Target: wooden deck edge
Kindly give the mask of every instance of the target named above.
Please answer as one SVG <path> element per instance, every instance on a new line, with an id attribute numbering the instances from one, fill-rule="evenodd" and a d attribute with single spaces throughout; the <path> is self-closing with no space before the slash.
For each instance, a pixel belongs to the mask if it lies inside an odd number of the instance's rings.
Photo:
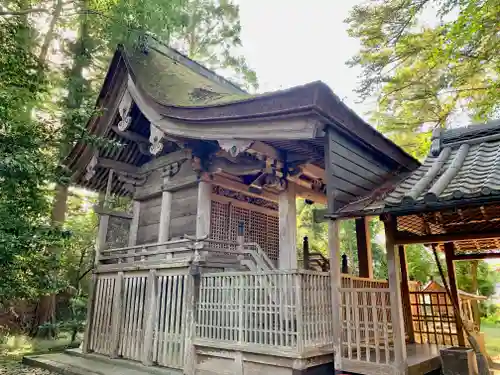
<path id="1" fill-rule="evenodd" d="M 389 364 L 379 364 L 371 362 L 366 362 L 346 359 L 342 358 L 342 366 L 341 370 L 353 373 L 361 374 L 366 375 L 388 375 L 397 373 L 397 369 L 393 366 Z"/>
<path id="2" fill-rule="evenodd" d="M 28 366 L 33 367 L 44 369 L 58 374 L 67 375 L 106 375 L 101 373 L 95 372 L 89 372 L 88 369 L 83 369 L 79 367 L 75 366 L 68 367 L 67 365 L 54 361 L 44 358 L 44 355 L 37 355 L 33 356 L 27 356 L 22 358 L 22 363 Z"/>
<path id="3" fill-rule="evenodd" d="M 69 355 L 89 359 L 122 367 L 139 371 L 143 371 L 147 372 L 151 374 L 164 375 L 182 375 L 182 370 L 172 368 L 156 366 L 146 366 L 141 363 L 126 359 L 120 358 L 110 358 L 104 355 L 99 354 L 95 353 L 84 353 L 79 349 L 68 349 L 64 352 Z"/>

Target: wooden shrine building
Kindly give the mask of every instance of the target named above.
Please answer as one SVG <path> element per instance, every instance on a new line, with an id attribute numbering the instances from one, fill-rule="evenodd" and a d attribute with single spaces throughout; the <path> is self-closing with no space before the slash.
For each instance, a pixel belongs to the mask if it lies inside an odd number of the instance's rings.
<path id="1" fill-rule="evenodd" d="M 66 160 L 76 184 L 102 193 L 105 201 L 97 208 L 100 218 L 89 318 L 83 346 L 84 355 L 98 355 L 167 368 L 186 374 L 264 374 L 330 373 L 334 368 L 366 374 L 384 373 L 403 374 L 414 366 L 407 359 L 405 340 L 414 341 L 411 319 L 402 320 L 406 296 L 401 291 L 398 252 L 388 249 L 389 280 L 374 280 L 365 217 L 374 214 L 359 202 L 373 202 L 406 176 L 431 168 L 432 160 L 419 169 L 419 163 L 374 129 L 343 104 L 324 83 L 317 82 L 272 93 L 253 95 L 150 37 L 134 49 L 117 48 L 96 105 L 104 110 L 87 124 L 89 132 L 109 140 L 100 148 L 83 142 L 76 144 Z M 338 219 L 329 221 L 329 271 L 299 269 L 297 259 L 296 198 L 323 204 L 334 219 L 356 210 L 360 275 L 341 275 Z M 404 239 L 434 238 L 446 232 L 439 222 L 410 217 L 398 223 L 402 236 L 387 232 L 388 244 L 399 244 Z M 447 152 L 450 159 L 455 158 L 454 146 Z M 130 210 L 124 210 L 123 198 L 130 202 Z M 430 235 L 423 230 L 428 224 Z"/>

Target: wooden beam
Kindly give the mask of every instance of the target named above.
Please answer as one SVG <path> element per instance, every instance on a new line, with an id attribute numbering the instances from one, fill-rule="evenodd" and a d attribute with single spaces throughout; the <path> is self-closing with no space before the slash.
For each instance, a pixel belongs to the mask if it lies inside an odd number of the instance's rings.
<path id="1" fill-rule="evenodd" d="M 296 200 L 295 187 L 293 184 L 289 184 L 287 189 L 279 194 L 279 257 L 278 259 L 279 269 L 297 269 L 297 235 Z"/>
<path id="2" fill-rule="evenodd" d="M 466 232 L 445 234 L 425 235 L 420 236 L 416 235 L 408 235 L 405 233 L 397 233 L 394 240 L 396 245 L 403 244 L 424 244 L 439 243 L 454 242 L 464 240 L 487 239 L 500 238 L 500 232 L 497 228 L 496 230 L 481 231 L 473 232 Z"/>
<path id="3" fill-rule="evenodd" d="M 212 180 L 213 184 L 217 185 L 236 191 L 240 192 L 252 197 L 266 199 L 273 202 L 278 202 L 278 194 L 269 191 L 265 189 L 263 189 L 261 194 L 253 193 L 249 191 L 249 186 L 242 183 L 229 178 L 225 177 L 221 174 L 214 174 Z"/>
<path id="4" fill-rule="evenodd" d="M 403 307 L 403 312 L 406 318 L 405 321 L 406 325 L 405 330 L 408 335 L 408 339 L 409 343 L 415 343 L 415 338 L 413 326 L 411 307 L 410 297 L 410 293 L 408 281 L 409 281 L 407 265 L 406 256 L 405 252 L 404 245 L 399 245 L 398 248 L 401 272 L 401 287 Z"/>
<path id="5" fill-rule="evenodd" d="M 358 258 L 359 270 L 359 277 L 373 278 L 373 264 L 371 244 L 369 228 L 369 222 L 367 217 L 355 219 L 355 225 L 357 245 Z"/>
<path id="6" fill-rule="evenodd" d="M 389 285 L 392 323 L 393 323 L 394 349 L 394 364 L 397 370 L 396 374 L 404 374 L 407 370 L 407 356 L 405 335 L 404 328 L 403 307 L 402 303 L 401 282 L 400 273 L 398 269 L 400 265 L 399 252 L 394 243 L 394 235 L 396 231 L 396 222 L 394 217 L 390 217 L 384 223 L 385 230 Z"/>
<path id="7" fill-rule="evenodd" d="M 458 344 L 461 346 L 465 346 L 465 338 L 463 333 L 463 329 L 460 318 L 461 314 L 460 309 L 460 301 L 458 291 L 455 271 L 455 267 L 453 259 L 454 249 L 454 244 L 450 242 L 444 244 L 446 262 L 448 274 L 448 279 L 450 291 L 453 302 L 455 315 L 455 319 L 458 337 Z"/>
<path id="8" fill-rule="evenodd" d="M 138 172 L 138 168 L 132 165 L 122 162 L 106 158 L 99 157 L 98 160 L 97 166 L 104 168 L 111 169 L 121 172 L 137 174 Z"/>
<path id="9" fill-rule="evenodd" d="M 460 261 L 469 261 L 473 260 L 490 259 L 500 259 L 500 255 L 499 251 L 494 253 L 489 253 L 469 254 L 454 254 L 453 256 L 453 260 Z"/>
<path id="10" fill-rule="evenodd" d="M 306 164 L 301 167 L 302 171 L 303 174 L 311 178 L 325 180 L 325 170 L 318 166 L 310 163 Z"/>
<path id="11" fill-rule="evenodd" d="M 138 143 L 144 143 L 148 145 L 149 145 L 149 139 L 138 134 L 128 130 L 126 131 L 122 131 L 116 126 L 111 126 L 111 129 L 118 135 L 124 138 L 125 139 Z"/>
<path id="12" fill-rule="evenodd" d="M 312 201 L 316 203 L 325 204 L 326 206 L 327 202 L 327 196 L 324 194 L 297 185 L 296 190 L 296 195 L 302 198 L 311 200 Z"/>
<path id="13" fill-rule="evenodd" d="M 277 160 L 282 160 L 282 156 L 281 152 L 272 146 L 268 144 L 261 141 L 256 141 L 252 143 L 253 144 L 249 147 L 248 151 L 253 151 L 271 158 Z"/>

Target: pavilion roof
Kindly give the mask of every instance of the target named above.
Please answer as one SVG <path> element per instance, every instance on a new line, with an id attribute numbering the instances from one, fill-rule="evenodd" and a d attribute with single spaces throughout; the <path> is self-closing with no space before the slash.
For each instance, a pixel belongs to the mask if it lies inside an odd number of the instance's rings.
<path id="1" fill-rule="evenodd" d="M 397 219 L 397 233 L 399 243 L 435 243 L 454 242 L 456 259 L 474 256 L 481 257 L 500 256 L 500 119 L 486 123 L 453 129 L 434 131 L 429 153 L 423 164 L 415 171 L 407 173 L 405 177 L 398 176 L 370 194 L 347 205 L 327 216 L 343 218 L 387 214 L 394 215 Z"/>
<path id="2" fill-rule="evenodd" d="M 500 119 L 488 123 L 446 130 L 433 131 L 431 146 L 428 156 L 419 168 L 397 180 L 389 181 L 377 191 L 343 208 L 337 213 L 341 216 L 389 213 L 403 213 L 417 212 L 455 206 L 459 204 L 469 204 L 500 200 Z"/>

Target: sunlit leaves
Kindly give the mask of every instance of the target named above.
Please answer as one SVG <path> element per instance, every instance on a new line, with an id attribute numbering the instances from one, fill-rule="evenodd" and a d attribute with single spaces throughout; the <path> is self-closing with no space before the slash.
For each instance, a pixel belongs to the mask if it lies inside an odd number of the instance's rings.
<path id="1" fill-rule="evenodd" d="M 358 54 L 351 59 L 350 64 L 360 66 L 362 71 L 358 92 L 363 99 L 374 95 L 378 96 L 378 106 L 374 115 L 377 127 L 396 141 L 404 141 L 403 146 L 417 157 L 422 157 L 427 151 L 427 136 L 421 136 L 437 126 L 450 126 L 458 116 L 469 115 L 473 120 L 482 121 L 498 117 L 500 106 L 500 54 L 500 42 L 499 25 L 500 3 L 496 0 L 393 0 L 389 1 L 372 1 L 354 8 L 348 19 L 350 35 L 361 41 L 361 48 Z"/>

